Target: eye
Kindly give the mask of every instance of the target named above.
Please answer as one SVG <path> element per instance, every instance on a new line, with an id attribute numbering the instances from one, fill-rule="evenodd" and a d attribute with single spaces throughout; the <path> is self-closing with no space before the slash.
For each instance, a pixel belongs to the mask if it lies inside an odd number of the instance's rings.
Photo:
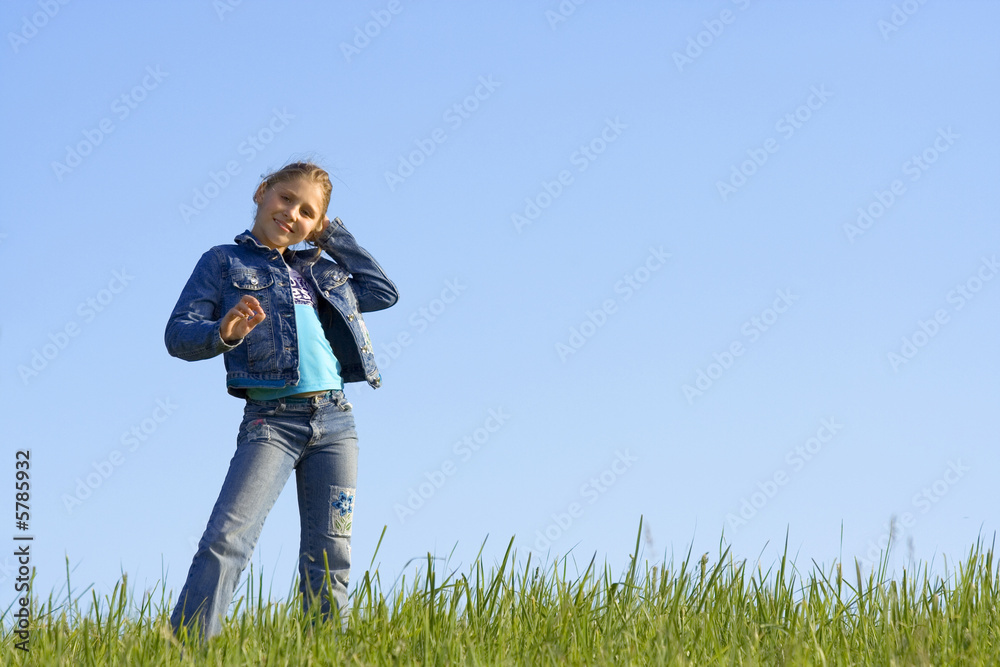
<path id="1" fill-rule="evenodd" d="M 290 201 L 290 198 L 286 195 L 281 195 L 281 198 L 286 201 Z"/>

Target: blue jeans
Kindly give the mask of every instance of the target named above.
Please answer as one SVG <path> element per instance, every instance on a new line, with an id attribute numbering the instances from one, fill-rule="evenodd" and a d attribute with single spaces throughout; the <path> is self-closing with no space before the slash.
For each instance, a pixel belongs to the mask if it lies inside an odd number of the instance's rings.
<path id="1" fill-rule="evenodd" d="M 247 400 L 234 455 L 218 499 L 207 524 L 170 621 L 175 632 L 197 620 L 205 639 L 219 634 L 242 572 L 248 563 L 267 516 L 294 468 L 295 469 L 301 531 L 299 554 L 299 573 L 303 607 L 307 612 L 317 595 L 324 619 L 330 615 L 331 601 L 326 593 L 324 553 L 328 563 L 333 600 L 342 623 L 346 624 L 351 547 L 350 542 L 357 469 L 358 442 L 351 407 L 340 390 L 333 390 L 319 396 L 307 398 L 286 398 L 267 401 Z"/>

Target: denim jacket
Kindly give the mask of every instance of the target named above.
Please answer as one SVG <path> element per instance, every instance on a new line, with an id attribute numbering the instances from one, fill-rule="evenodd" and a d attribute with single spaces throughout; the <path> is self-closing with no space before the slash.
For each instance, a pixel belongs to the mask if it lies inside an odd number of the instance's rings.
<path id="1" fill-rule="evenodd" d="M 337 217 L 318 238 L 317 248 L 304 251 L 286 251 L 284 261 L 277 251 L 260 244 L 249 230 L 235 237 L 236 245 L 217 245 L 203 254 L 183 290 L 165 328 L 165 343 L 170 355 L 189 361 L 211 358 L 222 352 L 227 373 L 227 391 L 234 396 L 245 397 L 247 387 L 278 388 L 299 383 L 298 354 L 293 299 L 286 261 L 311 283 L 319 298 L 318 313 L 325 334 L 340 365 L 343 382 L 367 381 L 374 389 L 382 384 L 368 332 L 360 313 L 390 308 L 399 297 L 395 286 L 370 254 L 361 247 Z M 240 340 L 230 346 L 220 336 L 221 318 L 246 294 L 257 298 L 267 318 Z M 336 262 L 320 256 L 324 249 Z"/>

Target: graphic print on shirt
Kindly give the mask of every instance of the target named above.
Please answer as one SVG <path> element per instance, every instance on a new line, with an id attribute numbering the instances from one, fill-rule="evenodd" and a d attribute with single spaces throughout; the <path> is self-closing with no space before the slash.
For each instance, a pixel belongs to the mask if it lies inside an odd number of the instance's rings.
<path id="1" fill-rule="evenodd" d="M 317 299 L 312 286 L 308 282 L 300 273 L 293 268 L 289 266 L 289 272 L 294 305 L 310 305 L 316 309 Z"/>

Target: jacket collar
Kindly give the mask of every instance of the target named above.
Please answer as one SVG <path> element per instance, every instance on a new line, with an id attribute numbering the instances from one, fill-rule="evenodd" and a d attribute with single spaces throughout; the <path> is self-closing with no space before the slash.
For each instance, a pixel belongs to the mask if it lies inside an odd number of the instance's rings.
<path id="1" fill-rule="evenodd" d="M 287 250 L 282 258 L 290 265 L 299 264 L 312 265 L 318 260 L 322 252 L 319 247 L 301 251 Z M 253 248 L 263 252 L 271 252 L 270 248 L 260 243 L 249 229 L 234 238 L 234 241 L 238 244 Z"/>
<path id="2" fill-rule="evenodd" d="M 266 245 L 261 244 L 248 228 L 246 231 L 236 236 L 234 240 L 237 244 L 244 245 L 266 251 L 271 250 Z"/>

